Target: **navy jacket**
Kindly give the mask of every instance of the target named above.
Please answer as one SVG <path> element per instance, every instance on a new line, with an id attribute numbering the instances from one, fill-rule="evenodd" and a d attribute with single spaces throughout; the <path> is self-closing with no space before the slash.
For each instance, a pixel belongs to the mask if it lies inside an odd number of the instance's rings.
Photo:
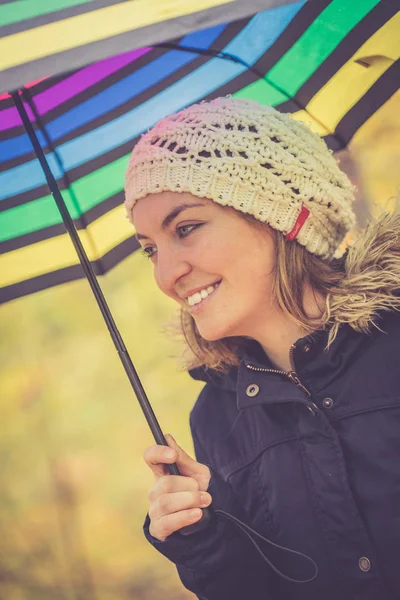
<path id="1" fill-rule="evenodd" d="M 209 466 L 212 474 L 209 490 L 213 498 L 212 506 L 232 514 L 273 542 L 308 555 L 318 564 L 317 578 L 308 583 L 292 583 L 279 576 L 264 562 L 252 544 L 235 524 L 218 517 L 203 531 L 188 537 L 173 533 L 164 543 L 151 537 L 148 516 L 144 526 L 145 536 L 159 551 L 176 564 L 182 583 L 202 600 L 400 600 L 400 313 L 392 311 L 381 314 L 377 322 L 383 331 L 373 328 L 371 335 L 357 333 L 349 325 L 341 325 L 336 339 L 328 352 L 324 352 L 328 333 L 322 329 L 296 343 L 292 358 L 303 389 L 287 376 L 267 370 L 274 368 L 258 343 L 252 342 L 242 354 L 240 367 L 223 376 L 206 369 L 194 369 L 191 376 L 207 381 L 191 413 L 191 426 L 197 460 Z M 285 572 L 285 557 L 271 557 L 270 548 L 259 546 Z"/>

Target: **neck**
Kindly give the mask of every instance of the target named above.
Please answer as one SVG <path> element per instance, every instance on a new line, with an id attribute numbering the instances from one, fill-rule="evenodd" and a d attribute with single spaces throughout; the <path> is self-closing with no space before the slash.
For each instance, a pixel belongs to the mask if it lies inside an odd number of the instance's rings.
<path id="1" fill-rule="evenodd" d="M 287 372 L 294 369 L 290 359 L 290 349 L 295 342 L 306 335 L 305 331 L 293 318 L 290 314 L 277 309 L 273 315 L 269 318 L 265 328 L 259 327 L 257 333 L 254 337 L 260 344 L 264 351 L 275 366 L 280 370 Z M 321 326 L 321 319 L 324 308 L 324 301 L 323 297 L 316 294 L 309 288 L 307 288 L 304 297 L 304 307 L 308 315 L 315 319 L 315 330 Z"/>

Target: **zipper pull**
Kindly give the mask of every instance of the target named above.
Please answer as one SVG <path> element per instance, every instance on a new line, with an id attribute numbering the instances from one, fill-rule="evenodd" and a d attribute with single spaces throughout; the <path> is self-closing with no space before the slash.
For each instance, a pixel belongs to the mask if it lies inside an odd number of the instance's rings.
<path id="1" fill-rule="evenodd" d="M 311 394 L 307 389 L 301 382 L 296 372 L 294 371 L 288 371 L 287 375 L 291 381 L 292 381 L 301 389 L 305 392 L 308 397 L 311 397 Z"/>
<path id="2" fill-rule="evenodd" d="M 290 380 L 291 380 L 301 389 L 302 389 L 309 398 L 311 397 L 311 393 L 309 391 L 301 382 L 296 372 L 295 371 L 291 371 L 287 373 L 287 374 Z M 310 404 L 307 404 L 307 407 L 314 416 L 319 410 L 316 404 L 315 403 L 310 401 Z"/>

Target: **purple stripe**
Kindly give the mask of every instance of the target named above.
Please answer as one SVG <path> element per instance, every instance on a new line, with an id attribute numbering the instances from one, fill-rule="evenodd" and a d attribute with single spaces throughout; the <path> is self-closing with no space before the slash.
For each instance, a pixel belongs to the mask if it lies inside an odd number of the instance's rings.
<path id="1" fill-rule="evenodd" d="M 18 112 L 15 107 L 11 107 L 0 112 L 0 130 L 4 130 L 9 129 L 16 126 L 22 126 L 23 124 Z M 33 114 L 29 105 L 25 103 L 24 104 L 25 109 L 31 122 L 35 122 L 35 118 Z"/>
<path id="2" fill-rule="evenodd" d="M 73 75 L 35 96 L 35 103 L 38 109 L 38 113 L 42 115 L 105 78 L 151 50 L 152 49 L 148 47 L 134 50 L 93 64 L 80 70 Z M 21 125 L 21 120 L 15 107 L 11 107 L 0 112 L 0 131 Z M 31 120 L 34 120 L 30 110 L 28 113 Z"/>

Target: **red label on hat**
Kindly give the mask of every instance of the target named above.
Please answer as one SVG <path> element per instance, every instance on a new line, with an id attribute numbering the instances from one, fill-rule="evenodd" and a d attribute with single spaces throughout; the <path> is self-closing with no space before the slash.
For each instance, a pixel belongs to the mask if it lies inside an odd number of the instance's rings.
<path id="1" fill-rule="evenodd" d="M 308 217 L 310 213 L 310 210 L 304 206 L 303 206 L 299 215 L 293 228 L 290 232 L 285 235 L 286 239 L 290 241 L 296 238 L 302 228 Z"/>

